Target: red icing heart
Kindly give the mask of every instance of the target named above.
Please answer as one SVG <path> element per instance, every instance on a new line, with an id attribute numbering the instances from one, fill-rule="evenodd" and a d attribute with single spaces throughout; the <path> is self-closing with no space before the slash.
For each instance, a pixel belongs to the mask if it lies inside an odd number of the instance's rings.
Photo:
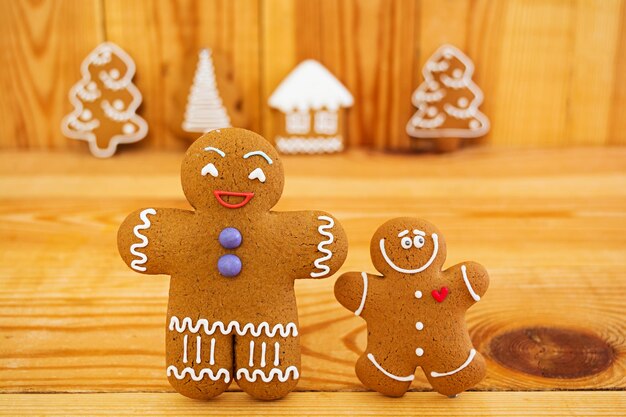
<path id="1" fill-rule="evenodd" d="M 431 293 L 435 300 L 440 303 L 444 301 L 447 296 L 449 292 L 448 288 L 444 286 L 439 291 L 434 289 Z"/>

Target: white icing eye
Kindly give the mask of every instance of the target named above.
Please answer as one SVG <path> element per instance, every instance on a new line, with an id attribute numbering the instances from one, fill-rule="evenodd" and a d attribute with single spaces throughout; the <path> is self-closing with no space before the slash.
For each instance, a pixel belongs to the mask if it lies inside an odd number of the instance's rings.
<path id="1" fill-rule="evenodd" d="M 410 249 L 412 245 L 412 241 L 410 237 L 406 236 L 401 239 L 401 245 L 403 249 Z"/>
<path id="2" fill-rule="evenodd" d="M 418 249 L 423 247 L 425 243 L 425 240 L 423 236 L 415 236 L 413 240 L 413 245 Z"/>
<path id="3" fill-rule="evenodd" d="M 263 184 L 266 180 L 265 174 L 261 168 L 256 168 L 249 174 L 248 178 L 251 180 L 258 179 Z"/>
<path id="4" fill-rule="evenodd" d="M 209 174 L 214 177 L 217 177 L 218 175 L 218 171 L 214 164 L 213 163 L 209 163 L 203 167 L 201 172 L 202 176 L 207 176 L 205 175 Z"/>

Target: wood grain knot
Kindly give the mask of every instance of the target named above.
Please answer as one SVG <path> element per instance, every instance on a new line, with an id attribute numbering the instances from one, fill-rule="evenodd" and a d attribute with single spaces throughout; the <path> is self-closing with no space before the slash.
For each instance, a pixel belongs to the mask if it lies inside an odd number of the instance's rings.
<path id="1" fill-rule="evenodd" d="M 490 356 L 497 362 L 506 367 L 529 374 L 549 378 L 579 378 L 599 373 L 607 369 L 614 362 L 615 352 L 611 346 L 597 336 L 589 333 L 568 329 L 539 327 L 518 329 L 493 338 L 490 344 Z"/>

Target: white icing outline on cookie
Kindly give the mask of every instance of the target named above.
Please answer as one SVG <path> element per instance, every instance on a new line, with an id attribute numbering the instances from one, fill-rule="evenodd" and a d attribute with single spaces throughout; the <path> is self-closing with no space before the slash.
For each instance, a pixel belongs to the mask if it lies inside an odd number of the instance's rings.
<path id="1" fill-rule="evenodd" d="M 361 302 L 358 308 L 354 313 L 356 316 L 360 316 L 362 312 L 365 305 L 367 295 L 368 285 L 368 277 L 366 273 L 362 271 L 361 275 L 363 280 L 364 289 L 363 290 Z"/>
<path id="2" fill-rule="evenodd" d="M 147 247 L 149 242 L 147 237 L 139 232 L 139 230 L 146 230 L 151 227 L 151 223 L 147 216 L 148 214 L 152 215 L 156 215 L 156 210 L 152 208 L 149 208 L 142 211 L 139 216 L 143 223 L 134 227 L 133 234 L 142 241 L 140 243 L 136 243 L 130 246 L 130 253 L 138 257 L 140 259 L 136 259 L 131 262 L 131 268 L 132 268 L 138 271 L 146 271 L 146 267 L 142 266 L 138 266 L 146 263 L 148 259 L 146 254 L 138 251 L 137 249 Z"/>
<path id="3" fill-rule="evenodd" d="M 176 316 L 172 316 L 170 320 L 169 330 L 181 333 L 188 329 L 191 333 L 198 333 L 202 328 L 207 335 L 213 335 L 218 329 L 222 335 L 229 335 L 234 331 L 240 336 L 244 336 L 248 333 L 255 337 L 259 337 L 262 333 L 269 337 L 274 337 L 277 333 L 282 337 L 297 336 L 298 332 L 296 324 L 292 322 L 285 324 L 277 324 L 272 327 L 266 322 L 262 322 L 257 326 L 251 323 L 243 325 L 236 321 L 232 321 L 225 325 L 222 321 L 216 321 L 209 325 L 208 319 L 198 319 L 195 326 L 192 319 L 186 316 L 181 320 Z"/>
<path id="4" fill-rule="evenodd" d="M 226 383 L 230 382 L 230 374 L 228 370 L 224 368 L 219 369 L 215 372 L 209 368 L 203 368 L 197 374 L 194 369 L 190 367 L 185 367 L 180 373 L 174 365 L 170 365 L 167 369 L 166 373 L 168 377 L 173 374 L 175 378 L 180 380 L 185 378 L 185 375 L 189 375 L 191 379 L 197 382 L 201 380 L 206 376 L 213 381 L 218 381 L 222 375 Z"/>
<path id="5" fill-rule="evenodd" d="M 368 353 L 367 358 L 373 363 L 376 368 L 388 377 L 395 380 L 403 382 L 407 382 L 412 381 L 415 377 L 414 375 L 404 376 L 405 377 L 399 376 L 397 376 L 385 370 L 375 359 L 372 353 Z"/>
<path id="6" fill-rule="evenodd" d="M 465 265 L 462 265 L 461 268 L 463 279 L 466 286 L 469 292 L 472 297 L 476 302 L 480 301 L 481 297 L 475 292 L 471 285 L 467 276 L 466 267 Z"/>
<path id="7" fill-rule="evenodd" d="M 443 377 L 452 375 L 462 370 L 468 366 L 474 358 L 476 354 L 476 350 L 472 348 L 467 359 L 462 365 L 455 369 L 451 371 L 443 373 L 435 372 L 434 371 L 430 373 L 431 378 L 432 377 Z"/>
<path id="8" fill-rule="evenodd" d="M 420 267 L 416 269 L 406 269 L 399 267 L 393 263 L 394 262 L 390 259 L 385 250 L 385 240 L 383 237 L 380 241 L 380 251 L 388 265 L 398 272 L 406 274 L 413 274 L 421 272 L 428 268 L 432 263 L 435 259 L 438 253 L 438 247 L 439 249 L 438 240 L 438 235 L 433 232 L 432 237 L 434 243 L 434 247 L 433 252 L 431 257 L 425 264 Z"/>
<path id="9" fill-rule="evenodd" d="M 268 372 L 258 369 L 256 369 L 251 372 L 246 368 L 241 368 L 236 371 L 237 379 L 241 379 L 243 375 L 247 381 L 252 382 L 256 382 L 258 376 L 262 379 L 262 381 L 266 383 L 272 381 L 276 376 L 280 382 L 285 382 L 289 378 L 289 374 L 292 374 L 293 379 L 299 379 L 299 373 L 298 368 L 292 365 L 287 367 L 284 371 L 278 368 L 273 368 Z"/>
<path id="10" fill-rule="evenodd" d="M 255 155 L 263 157 L 268 163 L 268 164 L 272 165 L 273 163 L 272 159 L 264 152 L 259 150 L 257 151 L 252 151 L 247 153 L 242 157 L 245 159 Z"/>
<path id="11" fill-rule="evenodd" d="M 319 272 L 311 272 L 309 276 L 316 278 L 324 276 L 330 273 L 330 267 L 322 263 L 332 259 L 333 253 L 329 249 L 324 247 L 324 246 L 332 244 L 334 240 L 334 235 L 326 229 L 332 229 L 334 226 L 334 221 L 331 217 L 325 216 L 318 216 L 318 220 L 328 221 L 328 224 L 323 224 L 318 227 L 318 232 L 323 236 L 329 237 L 328 239 L 320 242 L 317 247 L 318 251 L 326 255 L 318 258 L 314 261 L 314 266 L 321 271 Z"/>

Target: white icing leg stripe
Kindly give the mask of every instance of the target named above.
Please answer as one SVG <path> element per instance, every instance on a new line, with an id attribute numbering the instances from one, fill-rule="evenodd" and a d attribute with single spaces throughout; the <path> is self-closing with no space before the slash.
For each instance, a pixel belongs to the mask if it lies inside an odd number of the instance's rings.
<path id="1" fill-rule="evenodd" d="M 373 355 L 374 354 L 368 353 L 367 356 L 369 360 L 373 363 L 376 368 L 388 377 L 395 380 L 399 381 L 404 382 L 412 381 L 414 379 L 414 375 L 404 376 L 405 377 L 397 376 L 385 370 L 375 359 Z"/>
<path id="2" fill-rule="evenodd" d="M 472 348 L 466 361 L 459 367 L 451 371 L 443 373 L 433 372 L 430 373 L 431 377 L 443 377 L 452 375 L 462 370 L 468 366 L 474 358 L 476 354 L 476 350 Z"/>
<path id="3" fill-rule="evenodd" d="M 143 224 L 136 225 L 133 230 L 134 235 L 142 242 L 131 245 L 130 250 L 131 254 L 138 257 L 140 259 L 136 259 L 131 262 L 131 268 L 132 268 L 138 271 L 146 271 L 146 267 L 140 265 L 147 263 L 148 257 L 143 253 L 137 250 L 148 246 L 148 238 L 139 232 L 141 230 L 150 229 L 151 223 L 147 216 L 148 214 L 152 215 L 156 215 L 156 210 L 151 207 L 140 212 L 139 217 Z"/>
<path id="4" fill-rule="evenodd" d="M 249 350 L 249 365 L 251 368 L 254 364 L 253 360 L 254 358 L 254 341 L 250 341 Z"/>
<path id="5" fill-rule="evenodd" d="M 241 379 L 243 375 L 247 381 L 252 382 L 256 381 L 257 377 L 261 378 L 263 382 L 270 382 L 276 376 L 280 382 L 284 382 L 288 379 L 291 373 L 293 379 L 299 379 L 299 372 L 297 368 L 293 365 L 286 368 L 284 372 L 280 369 L 276 368 L 273 368 L 267 373 L 262 370 L 258 369 L 251 371 L 245 368 L 241 368 L 237 370 L 237 379 Z"/>
<path id="6" fill-rule="evenodd" d="M 367 295 L 368 285 L 368 277 L 366 273 L 362 271 L 361 275 L 363 280 L 363 285 L 364 285 L 361 302 L 358 308 L 354 313 L 356 316 L 360 316 L 363 310 L 365 303 Z"/>
<path id="7" fill-rule="evenodd" d="M 395 270 L 401 273 L 408 274 L 415 274 L 423 271 L 429 267 L 435 259 L 438 253 L 438 236 L 436 233 L 432 233 L 432 238 L 434 246 L 432 256 L 425 264 L 420 267 L 416 269 L 405 269 L 397 266 L 393 262 L 389 257 L 386 252 L 385 247 L 385 238 L 381 239 L 379 243 L 381 253 L 388 264 L 390 266 Z"/>
<path id="8" fill-rule="evenodd" d="M 479 301 L 480 300 L 480 296 L 474 291 L 469 280 L 467 276 L 466 270 L 466 266 L 462 264 L 461 269 L 464 282 L 470 294 L 475 301 Z"/>
<path id="9" fill-rule="evenodd" d="M 197 336 L 196 339 L 196 363 L 198 363 L 198 365 L 201 361 L 201 336 Z"/>
<path id="10" fill-rule="evenodd" d="M 188 335 L 184 335 L 183 342 L 183 363 L 187 363 L 187 358 L 188 340 Z"/>
<path id="11" fill-rule="evenodd" d="M 280 364 L 279 357 L 280 350 L 280 346 L 279 342 L 275 342 L 275 347 L 274 345 L 275 351 L 274 362 L 274 366 L 278 366 Z"/>
<path id="12" fill-rule="evenodd" d="M 214 365 L 215 363 L 215 346 L 216 342 L 215 338 L 212 338 L 211 343 L 210 358 L 209 363 L 210 365 Z"/>
<path id="13" fill-rule="evenodd" d="M 332 229 L 334 226 L 334 221 L 331 217 L 325 216 L 319 216 L 318 220 L 326 221 L 328 224 L 323 224 L 318 227 L 318 232 L 323 236 L 327 237 L 328 239 L 320 242 L 317 247 L 318 251 L 326 255 L 314 260 L 314 266 L 321 271 L 319 272 L 311 272 L 310 276 L 314 278 L 325 276 L 330 272 L 330 268 L 323 263 L 331 259 L 333 254 L 329 249 L 324 247 L 324 246 L 332 244 L 334 240 L 334 235 L 327 229 Z"/>
<path id="14" fill-rule="evenodd" d="M 266 342 L 262 342 L 261 349 L 261 360 L 260 365 L 261 367 L 265 367 L 266 365 Z"/>
<path id="15" fill-rule="evenodd" d="M 272 327 L 266 322 L 262 322 L 258 326 L 251 323 L 248 323 L 242 326 L 236 321 L 232 321 L 225 325 L 223 322 L 219 321 L 214 322 L 210 325 L 207 319 L 200 319 L 195 323 L 190 317 L 184 317 L 181 321 L 177 316 L 172 316 L 170 320 L 169 330 L 181 333 L 187 330 L 193 333 L 198 333 L 201 329 L 208 335 L 212 335 L 217 331 L 225 335 L 230 335 L 233 331 L 240 336 L 244 336 L 248 333 L 255 337 L 264 334 L 269 337 L 274 337 L 278 333 L 281 337 L 298 336 L 298 331 L 295 323 L 291 322 L 287 324 L 277 324 Z"/>
<path id="16" fill-rule="evenodd" d="M 170 365 L 167 369 L 166 373 L 168 377 L 173 374 L 175 378 L 180 380 L 185 378 L 186 374 L 190 376 L 192 380 L 196 381 L 196 382 L 201 380 L 207 375 L 212 381 L 216 381 L 223 377 L 225 382 L 230 382 L 230 374 L 228 370 L 223 368 L 218 369 L 215 374 L 212 369 L 206 368 L 201 369 L 198 373 L 192 368 L 186 367 L 179 373 L 178 369 L 174 365 Z"/>

